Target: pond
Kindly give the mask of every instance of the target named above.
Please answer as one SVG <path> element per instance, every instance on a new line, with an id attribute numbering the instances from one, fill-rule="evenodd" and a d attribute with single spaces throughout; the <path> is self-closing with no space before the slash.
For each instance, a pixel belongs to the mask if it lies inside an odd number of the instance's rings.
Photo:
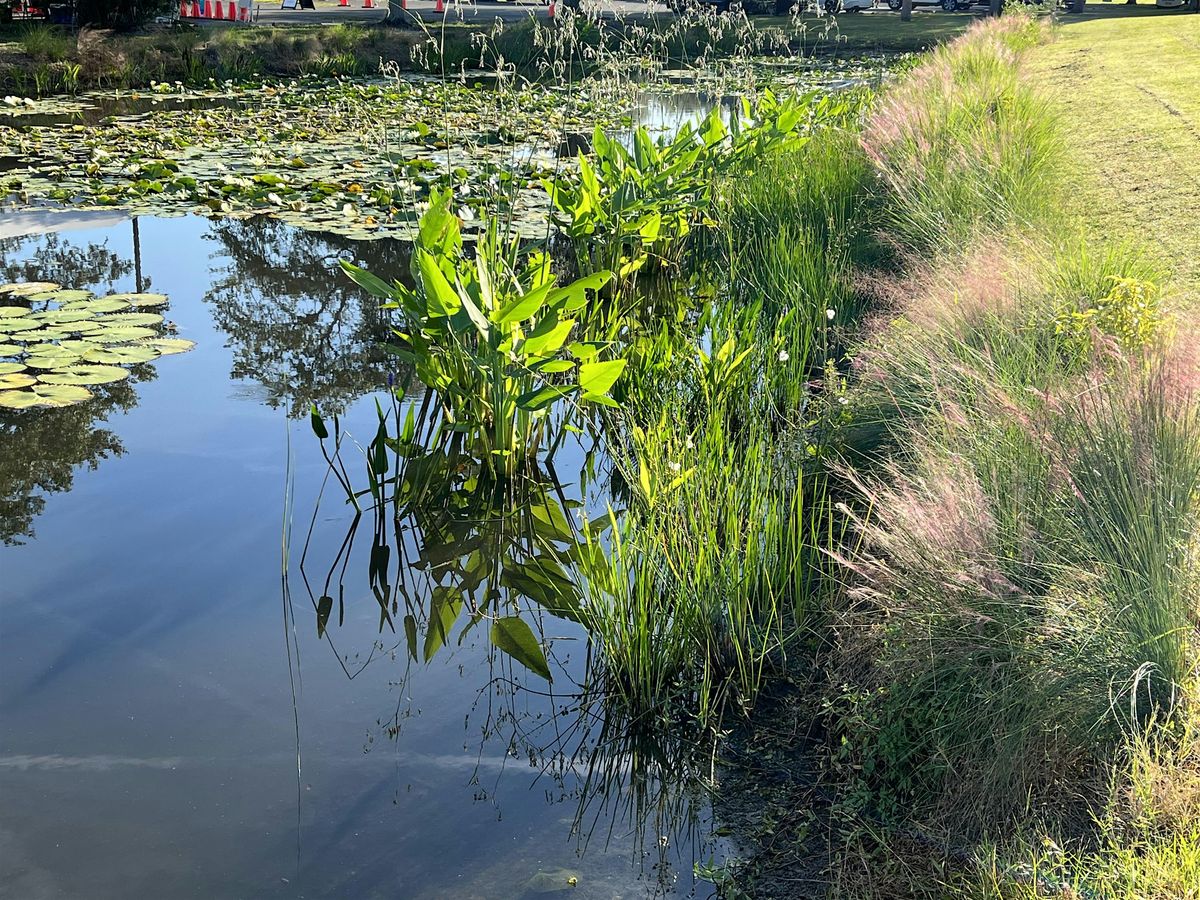
<path id="1" fill-rule="evenodd" d="M 656 708 L 653 728 L 610 707 L 583 621 L 543 590 L 560 559 L 588 557 L 579 537 L 634 493 L 578 428 L 562 428 L 551 471 L 523 479 L 497 502 L 472 460 L 449 453 L 400 459 L 403 421 L 427 396 L 406 366 L 382 348 L 393 321 L 337 264 L 347 261 L 389 279 L 409 271 L 414 212 L 449 187 L 467 241 L 477 240 L 485 211 L 498 209 L 520 234 L 546 236 L 548 203 L 539 175 L 570 165 L 598 122 L 628 146 L 637 124 L 670 135 L 719 105 L 728 121 L 740 103 L 736 89 L 666 75 L 661 89 L 491 91 L 425 82 L 290 84 L 249 96 L 244 88 L 26 104 L 0 119 L 0 169 L 0 282 L 55 282 L 67 291 L 11 300 L 3 332 L 27 335 L 4 351 L 8 388 L 42 391 L 26 352 L 34 331 L 56 358 L 42 368 L 88 401 L 50 409 L 0 409 L 0 893 L 26 898 L 61 896 L 506 898 L 564 894 L 581 898 L 713 896 L 696 872 L 735 854 L 709 800 L 721 773 L 713 739 Z M 371 479 L 360 450 L 374 446 L 384 416 L 404 491 L 359 517 L 345 496 Z M 873 62 L 771 75 L 788 86 L 852 87 L 883 71 Z M 578 366 L 582 402 L 584 374 L 625 362 L 582 362 Z M 674 468 L 662 482 L 670 491 L 690 477 Z M 112 329 L 131 343 L 95 346 Z M 732 342 L 713 355 L 724 366 Z M 326 424 L 309 423 L 313 403 Z"/>
<path id="2" fill-rule="evenodd" d="M 553 684 L 498 659 L 484 635 L 414 657 L 381 618 L 367 579 L 366 549 L 358 546 L 330 592 L 347 602 L 317 635 L 317 596 L 353 520 L 342 498 L 316 499 L 328 468 L 305 417 L 311 399 L 364 438 L 376 429 L 375 395 L 390 373 L 375 344 L 386 330 L 374 303 L 336 269 L 340 258 L 383 272 L 402 268 L 403 245 L 389 241 L 357 243 L 263 219 L 239 221 L 49 212 L 6 217 L 0 281 L 47 280 L 96 291 L 155 291 L 171 297 L 164 314 L 196 349 L 137 368 L 138 374 L 78 406 L 24 413 L 0 411 L 0 617 L 3 643 L 0 712 L 0 885 L 9 896 L 172 897 L 263 896 L 515 897 L 567 890 L 577 897 L 709 896 L 709 885 L 693 883 L 693 863 L 724 855 L 697 777 L 685 770 L 676 782 L 648 769 L 641 749 L 617 743 L 577 694 L 587 670 L 582 630 L 556 619 Z M 298 563 L 316 511 L 304 573 Z"/>

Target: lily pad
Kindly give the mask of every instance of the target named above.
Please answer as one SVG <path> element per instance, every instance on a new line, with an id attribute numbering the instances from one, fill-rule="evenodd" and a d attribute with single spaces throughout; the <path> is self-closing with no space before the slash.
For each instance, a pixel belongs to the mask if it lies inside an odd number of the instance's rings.
<path id="1" fill-rule="evenodd" d="M 104 299 L 124 301 L 133 307 L 150 307 L 164 305 L 168 302 L 167 295 L 154 293 L 122 293 L 118 294 L 109 295 Z"/>
<path id="2" fill-rule="evenodd" d="M 86 310 L 92 313 L 106 313 L 115 312 L 129 308 L 129 302 L 109 297 L 79 301 L 63 304 L 62 310 Z"/>
<path id="3" fill-rule="evenodd" d="M 106 344 L 119 343 L 155 337 L 157 333 L 154 329 L 146 327 L 125 327 L 121 326 L 111 327 L 107 326 L 96 332 L 97 339 Z"/>
<path id="4" fill-rule="evenodd" d="M 149 346 L 124 345 L 85 351 L 82 355 L 83 360 L 93 363 L 124 364 L 137 364 L 151 361 L 161 355 L 157 349 Z"/>
<path id="5" fill-rule="evenodd" d="M 7 294 L 14 296 L 25 297 L 36 294 L 59 290 L 60 284 L 49 282 L 21 282 L 0 285 L 0 293 Z"/>
<path id="6" fill-rule="evenodd" d="M 23 360 L 28 367 L 38 369 L 57 369 L 78 363 L 82 358 L 80 354 L 68 352 L 43 352 L 39 353 L 31 353 Z"/>
<path id="7" fill-rule="evenodd" d="M 41 383 L 57 385 L 96 385 L 120 381 L 130 376 L 129 370 L 119 366 L 105 365 L 75 365 L 59 370 L 44 374 L 40 378 Z"/>
<path id="8" fill-rule="evenodd" d="M 35 329 L 41 327 L 41 323 L 28 316 L 20 317 L 13 317 L 0 319 L 0 333 L 5 333 L 12 334 Z"/>
<path id="9" fill-rule="evenodd" d="M 62 349 L 81 354 L 91 350 L 96 350 L 103 349 L 103 345 L 99 343 L 80 339 L 70 339 L 68 340 L 61 340 L 58 345 Z"/>
<path id="10" fill-rule="evenodd" d="M 0 306 L 0 319 L 9 318 L 14 318 L 28 316 L 31 312 L 24 307 L 18 306 Z"/>
<path id="11" fill-rule="evenodd" d="M 132 346 L 144 345 L 155 349 L 162 355 L 172 355 L 187 352 L 195 348 L 195 342 L 190 340 L 178 338 L 158 338 L 156 339 L 145 339 L 137 341 Z"/>
<path id="12" fill-rule="evenodd" d="M 24 373 L 15 373 L 11 374 L 0 374 L 0 391 L 22 388 L 34 384 L 38 381 L 38 377 Z"/>
<path id="13" fill-rule="evenodd" d="M 59 407 L 72 405 L 92 398 L 93 394 L 84 387 L 76 385 L 66 385 L 38 384 L 27 390 L 13 390 L 0 392 L 0 406 L 15 409 L 22 409 L 38 406 Z"/>
<path id="14" fill-rule="evenodd" d="M 40 301 L 50 301 L 60 303 L 76 302 L 89 299 L 93 296 L 92 292 L 80 289 L 62 289 L 36 293 L 29 296 L 33 299 Z"/>
<path id="15" fill-rule="evenodd" d="M 24 351 L 21 345 L 9 343 L 0 343 L 0 356 L 14 356 Z"/>
<path id="16" fill-rule="evenodd" d="M 144 326 L 162 324 L 163 318 L 160 314 L 145 312 L 119 312 L 104 316 L 102 320 L 105 324 L 125 326 Z"/>
<path id="17" fill-rule="evenodd" d="M 6 362 L 0 361 L 0 375 L 7 375 L 22 372 L 26 369 L 22 363 Z"/>
<path id="18" fill-rule="evenodd" d="M 65 309 L 47 310 L 31 313 L 29 317 L 45 324 L 56 325 L 75 323 L 90 319 L 95 313 L 85 308 Z"/>

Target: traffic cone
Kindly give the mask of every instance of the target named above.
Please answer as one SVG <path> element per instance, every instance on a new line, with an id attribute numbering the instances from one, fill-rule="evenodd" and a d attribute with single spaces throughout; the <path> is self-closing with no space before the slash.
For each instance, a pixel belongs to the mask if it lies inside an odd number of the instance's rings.
<path id="1" fill-rule="evenodd" d="M 190 17 L 190 12 L 188 0 L 181 0 L 179 15 L 180 19 Z"/>
<path id="2" fill-rule="evenodd" d="M 367 9 L 374 8 L 374 4 L 373 4 L 372 0 L 363 0 L 362 8 Z"/>
<path id="3" fill-rule="evenodd" d="M 339 0 L 338 6 L 341 7 L 349 7 L 349 0 Z"/>
<path id="4" fill-rule="evenodd" d="M 444 12 L 444 0 L 437 0 L 436 5 L 435 12 L 440 13 Z"/>
<path id="5" fill-rule="evenodd" d="M 555 0 L 551 0 L 548 7 L 548 18 L 551 20 L 555 18 L 556 12 L 556 4 Z"/>
<path id="6" fill-rule="evenodd" d="M 229 0 L 228 11 L 228 19 L 231 21 L 237 21 L 237 9 L 235 0 Z"/>
<path id="7" fill-rule="evenodd" d="M 224 18 L 222 0 L 215 0 L 214 18 L 218 20 L 223 20 Z"/>

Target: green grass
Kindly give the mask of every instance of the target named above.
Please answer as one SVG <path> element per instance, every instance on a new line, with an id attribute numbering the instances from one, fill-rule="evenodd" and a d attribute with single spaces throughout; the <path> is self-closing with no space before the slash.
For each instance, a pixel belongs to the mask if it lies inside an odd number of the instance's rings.
<path id="1" fill-rule="evenodd" d="M 1193 307 L 1200 302 L 1200 255 L 1197 251 L 1196 210 L 1200 208 L 1200 94 L 1195 90 L 1196 63 L 1200 38 L 1200 14 L 1160 12 L 1142 5 L 1132 10 L 1104 8 L 1091 4 L 1085 17 L 1066 17 L 1054 41 L 1029 54 L 1030 77 L 1052 90 L 1067 143 L 1066 159 L 1071 169 L 1068 209 L 1081 219 L 1093 239 L 1131 239 L 1142 243 L 1156 253 L 1175 275 L 1175 287 L 1183 304 Z"/>

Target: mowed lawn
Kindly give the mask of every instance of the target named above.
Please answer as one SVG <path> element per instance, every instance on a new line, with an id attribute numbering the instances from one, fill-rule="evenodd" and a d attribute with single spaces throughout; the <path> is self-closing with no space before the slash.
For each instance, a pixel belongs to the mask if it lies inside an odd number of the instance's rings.
<path id="1" fill-rule="evenodd" d="M 1174 293 L 1193 309 L 1200 308 L 1200 14 L 1091 4 L 1086 15 L 1065 17 L 1054 42 L 1032 52 L 1033 66 L 1062 104 L 1072 166 L 1078 170 L 1074 182 L 1079 188 L 1068 200 L 1093 235 L 1136 240 L 1160 256 L 1174 274 Z"/>

